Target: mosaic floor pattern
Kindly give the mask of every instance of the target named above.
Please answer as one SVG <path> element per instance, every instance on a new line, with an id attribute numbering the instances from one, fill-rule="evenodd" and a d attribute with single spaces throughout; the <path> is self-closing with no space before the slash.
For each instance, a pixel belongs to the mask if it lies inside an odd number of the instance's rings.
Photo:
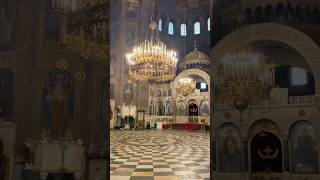
<path id="1" fill-rule="evenodd" d="M 210 151 L 209 134 L 207 133 L 179 131 L 163 130 L 147 130 L 143 131 L 111 131 L 110 160 L 110 168 L 111 180 L 209 180 L 210 176 Z"/>

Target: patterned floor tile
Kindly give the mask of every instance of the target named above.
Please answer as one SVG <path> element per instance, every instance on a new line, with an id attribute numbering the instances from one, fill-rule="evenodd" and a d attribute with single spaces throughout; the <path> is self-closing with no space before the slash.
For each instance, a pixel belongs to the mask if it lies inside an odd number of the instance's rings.
<path id="1" fill-rule="evenodd" d="M 110 160 L 110 168 L 111 180 L 185 180 L 208 179 L 210 176 L 210 153 L 209 134 L 207 134 L 196 132 L 176 131 L 162 130 L 147 130 L 143 131 L 111 131 Z"/>

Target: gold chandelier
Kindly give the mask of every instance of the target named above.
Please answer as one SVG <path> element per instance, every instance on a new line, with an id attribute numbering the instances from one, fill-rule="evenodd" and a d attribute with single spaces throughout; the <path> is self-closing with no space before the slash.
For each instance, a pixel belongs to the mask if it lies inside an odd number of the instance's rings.
<path id="1" fill-rule="evenodd" d="M 187 96 L 191 94 L 195 91 L 196 87 L 196 81 L 190 78 L 183 78 L 178 81 L 176 89 L 178 94 L 185 96 Z"/>
<path id="2" fill-rule="evenodd" d="M 164 43 L 160 41 L 157 30 L 157 26 L 156 22 L 152 20 L 149 26 L 149 29 L 145 40 L 138 45 L 134 46 L 131 53 L 127 54 L 126 59 L 127 57 L 127 63 L 129 67 L 129 76 L 134 79 L 140 81 L 162 82 L 166 82 L 171 80 L 176 76 L 177 53 L 173 50 L 168 48 Z"/>
<path id="3" fill-rule="evenodd" d="M 267 100 L 270 96 L 270 91 L 274 84 L 274 71 L 276 66 L 268 61 L 268 57 L 263 54 L 255 52 L 252 49 L 249 42 L 249 30 L 247 26 L 243 26 L 238 30 L 240 31 L 238 36 L 233 38 L 233 51 L 226 55 L 218 61 L 218 64 L 215 71 L 216 75 L 215 86 L 215 95 L 217 100 L 223 103 L 232 103 L 239 102 L 239 98 L 244 99 L 250 100 L 250 103 L 254 103 L 258 102 L 262 100 Z"/>
<path id="4" fill-rule="evenodd" d="M 107 13 L 109 8 L 109 0 L 51 0 L 51 7 L 56 17 L 60 27 L 59 40 L 59 45 L 78 54 L 81 59 L 92 60 L 98 62 L 105 63 L 109 56 L 108 35 L 109 27 L 107 23 L 109 17 Z"/>

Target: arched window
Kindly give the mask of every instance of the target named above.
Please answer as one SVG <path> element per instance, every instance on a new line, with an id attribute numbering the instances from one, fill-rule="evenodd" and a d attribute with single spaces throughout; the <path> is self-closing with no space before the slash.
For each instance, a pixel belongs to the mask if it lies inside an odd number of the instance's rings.
<path id="1" fill-rule="evenodd" d="M 194 25 L 194 34 L 196 35 L 200 34 L 200 22 L 195 22 Z"/>
<path id="2" fill-rule="evenodd" d="M 168 29 L 168 34 L 170 35 L 174 35 L 174 30 L 173 23 L 171 22 L 169 22 Z"/>
<path id="3" fill-rule="evenodd" d="M 207 25 L 208 31 L 211 31 L 211 20 L 210 16 L 207 20 Z"/>
<path id="4" fill-rule="evenodd" d="M 181 24 L 180 30 L 181 32 L 181 36 L 186 36 L 187 34 L 186 24 Z"/>
<path id="5" fill-rule="evenodd" d="M 162 32 L 162 28 L 163 30 L 162 25 L 162 19 L 159 19 L 158 25 L 158 29 L 161 33 Z"/>

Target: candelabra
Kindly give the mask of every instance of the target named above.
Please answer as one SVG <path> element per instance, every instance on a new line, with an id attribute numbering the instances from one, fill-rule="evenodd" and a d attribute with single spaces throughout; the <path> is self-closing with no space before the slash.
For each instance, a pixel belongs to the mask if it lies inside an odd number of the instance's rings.
<path id="1" fill-rule="evenodd" d="M 183 78 L 178 81 L 176 89 L 178 94 L 180 94 L 186 97 L 187 96 L 191 94 L 195 91 L 196 87 L 196 81 L 190 78 Z"/>

